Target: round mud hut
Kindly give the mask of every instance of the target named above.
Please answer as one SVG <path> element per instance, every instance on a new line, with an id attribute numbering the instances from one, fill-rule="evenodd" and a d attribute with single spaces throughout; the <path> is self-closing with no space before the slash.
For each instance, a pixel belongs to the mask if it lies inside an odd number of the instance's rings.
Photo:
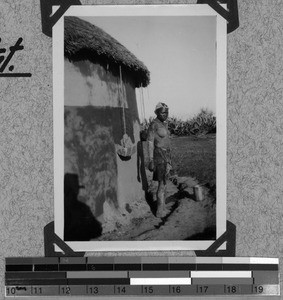
<path id="1" fill-rule="evenodd" d="M 76 17 L 64 17 L 64 24 L 64 142 L 64 166 L 65 180 L 73 174 L 78 177 L 79 193 L 73 197 L 88 206 L 94 218 L 102 224 L 102 232 L 108 232 L 130 223 L 130 219 L 139 215 L 146 206 L 141 180 L 139 180 L 137 150 L 140 139 L 140 126 L 136 99 L 135 88 L 146 87 L 149 83 L 149 72 L 145 65 L 115 39 L 98 27 L 86 21 Z M 72 191 L 66 191 L 71 184 L 65 181 L 65 206 Z"/>

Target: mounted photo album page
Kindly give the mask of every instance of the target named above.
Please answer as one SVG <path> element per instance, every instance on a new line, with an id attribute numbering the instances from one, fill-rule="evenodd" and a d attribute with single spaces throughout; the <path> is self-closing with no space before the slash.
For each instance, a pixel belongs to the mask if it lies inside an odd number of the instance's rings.
<path id="1" fill-rule="evenodd" d="M 168 5 L 120 6 L 71 6 L 53 28 L 54 145 L 55 233 L 75 251 L 205 250 L 226 231 L 226 43 L 227 25 L 225 20 L 207 5 Z"/>

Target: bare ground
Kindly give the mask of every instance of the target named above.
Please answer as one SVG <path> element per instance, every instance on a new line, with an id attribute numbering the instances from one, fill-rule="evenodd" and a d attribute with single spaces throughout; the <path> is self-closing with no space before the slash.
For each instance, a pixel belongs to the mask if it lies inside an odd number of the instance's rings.
<path id="1" fill-rule="evenodd" d="M 148 206 L 143 202 L 140 203 L 140 214 L 132 218 L 130 224 L 126 226 L 121 224 L 117 224 L 117 228 L 113 231 L 105 233 L 96 240 L 121 240 L 134 240 L 138 241 L 143 240 L 204 240 L 215 239 L 216 223 L 216 204 L 215 197 L 211 191 L 210 184 L 206 187 L 202 186 L 204 196 L 202 201 L 196 201 L 193 188 L 199 181 L 192 176 L 188 176 L 176 177 L 174 181 L 169 181 L 167 185 L 166 202 L 166 207 L 169 211 L 164 218 L 158 218 L 155 216 L 156 206 L 156 201 L 154 201 L 154 197 L 157 186 L 151 179 L 152 174 L 147 171 L 148 182 L 150 187 L 149 192 L 146 196 Z M 204 159 L 208 159 L 211 165 L 211 157 L 198 149 L 203 149 L 203 140 L 198 143 L 193 144 L 191 138 L 178 138 L 174 140 L 178 150 L 186 146 L 185 151 L 182 151 L 182 161 L 179 167 L 178 174 L 189 174 L 186 170 L 187 164 L 183 162 L 188 160 L 186 156 L 192 158 L 192 151 L 201 158 L 198 163 L 201 173 L 199 175 L 201 183 L 204 183 L 204 168 L 203 164 L 208 164 Z M 209 173 L 209 178 L 213 177 L 213 165 L 207 173 L 211 172 L 212 176 Z M 208 150 L 213 149 L 209 152 L 215 151 L 214 145 L 208 146 Z M 208 138 L 208 143 L 215 142 L 215 139 Z M 194 152 L 192 148 L 200 147 Z M 183 144 L 188 140 L 188 145 Z M 197 166 L 195 166 L 196 171 L 197 173 Z"/>
<path id="2" fill-rule="evenodd" d="M 153 212 L 148 206 L 148 210 L 144 212 L 144 214 L 137 218 L 133 218 L 129 226 L 121 227 L 100 237 L 99 240 L 186 240 L 192 237 L 197 237 L 194 239 L 213 239 L 215 236 L 203 236 L 203 238 L 196 236 L 197 234 L 201 234 L 210 229 L 210 235 L 213 235 L 215 226 L 215 205 L 213 199 L 208 195 L 208 191 L 205 191 L 205 197 L 203 201 L 195 201 L 193 193 L 193 186 L 197 183 L 194 179 L 182 177 L 178 179 L 178 185 L 174 184 L 170 181 L 167 188 L 166 207 L 168 211 L 167 215 L 163 218 L 157 218 L 154 214 L 154 206 L 155 202 L 153 202 Z M 177 189 L 181 182 L 187 188 L 183 189 Z"/>

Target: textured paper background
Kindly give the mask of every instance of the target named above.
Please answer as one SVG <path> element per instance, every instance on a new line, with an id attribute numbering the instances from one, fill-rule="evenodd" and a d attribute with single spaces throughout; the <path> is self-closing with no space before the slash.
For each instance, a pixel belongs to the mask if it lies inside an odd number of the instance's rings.
<path id="1" fill-rule="evenodd" d="M 228 121 L 228 161 L 227 218 L 237 226 L 236 256 L 256 256 L 283 257 L 283 228 L 281 224 L 283 209 L 282 193 L 283 187 L 283 102 L 282 98 L 283 84 L 283 33 L 283 2 L 279 0 L 238 0 L 240 27 L 228 36 L 228 89 L 227 93 Z M 0 78 L 0 128 L 1 132 L 0 155 L 0 185 L 1 191 L 0 214 L 0 300 L 4 293 L 4 258 L 8 256 L 44 256 L 43 229 L 46 224 L 53 220 L 53 149 L 52 120 L 52 40 L 41 32 L 40 0 L 17 1 L 13 0 L 2 0 L 0 4 L 0 48 L 12 46 L 19 37 L 23 38 L 24 50 L 17 52 L 10 63 L 15 66 L 14 72 L 32 72 L 32 78 Z M 81 4 L 150 4 L 152 1 L 101 1 L 81 0 Z M 153 1 L 158 4 L 196 3 L 196 1 Z M 193 253 L 168 253 L 177 255 Z"/>

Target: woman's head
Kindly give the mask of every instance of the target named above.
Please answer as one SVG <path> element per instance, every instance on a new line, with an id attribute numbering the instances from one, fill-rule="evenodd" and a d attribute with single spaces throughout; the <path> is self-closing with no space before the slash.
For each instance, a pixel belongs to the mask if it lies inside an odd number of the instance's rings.
<path id="1" fill-rule="evenodd" d="M 168 106 L 164 103 L 159 102 L 156 106 L 155 110 L 155 114 L 156 114 L 158 119 L 163 122 L 164 121 L 168 118 L 169 110 Z"/>

